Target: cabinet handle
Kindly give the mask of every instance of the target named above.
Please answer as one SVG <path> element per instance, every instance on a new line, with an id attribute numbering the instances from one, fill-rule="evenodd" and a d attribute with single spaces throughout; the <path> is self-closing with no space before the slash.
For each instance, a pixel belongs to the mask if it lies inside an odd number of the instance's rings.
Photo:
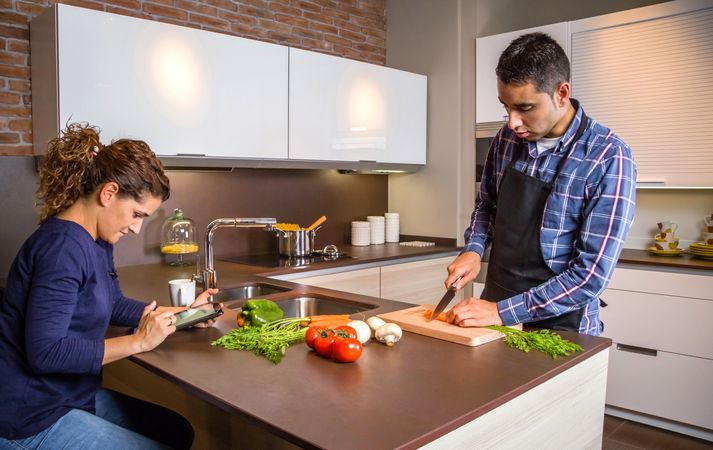
<path id="1" fill-rule="evenodd" d="M 641 347 L 623 344 L 617 344 L 617 350 L 623 351 L 640 354 L 650 356 L 657 357 L 657 350 Z"/>

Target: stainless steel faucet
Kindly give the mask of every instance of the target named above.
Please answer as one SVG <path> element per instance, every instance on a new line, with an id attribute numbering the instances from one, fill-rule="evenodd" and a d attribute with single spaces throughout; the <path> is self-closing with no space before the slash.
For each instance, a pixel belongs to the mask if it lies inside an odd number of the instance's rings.
<path id="1" fill-rule="evenodd" d="M 213 253 L 213 235 L 216 229 L 223 227 L 248 228 L 265 228 L 266 231 L 271 231 L 276 223 L 276 218 L 220 218 L 212 221 L 207 227 L 205 237 L 205 264 L 202 276 L 197 278 L 197 281 L 203 285 L 204 289 L 213 288 L 218 288 L 217 275 L 214 268 Z"/>

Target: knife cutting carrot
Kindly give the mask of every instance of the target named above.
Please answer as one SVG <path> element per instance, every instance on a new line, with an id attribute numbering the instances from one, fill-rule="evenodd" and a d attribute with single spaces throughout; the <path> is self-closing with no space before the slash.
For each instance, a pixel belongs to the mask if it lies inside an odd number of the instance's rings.
<path id="1" fill-rule="evenodd" d="M 443 312 L 438 315 L 438 316 L 433 319 L 442 321 L 447 322 L 446 318 L 446 314 L 447 313 Z M 432 309 L 427 309 L 423 314 L 424 318 L 428 320 L 430 318 L 433 311 Z"/>

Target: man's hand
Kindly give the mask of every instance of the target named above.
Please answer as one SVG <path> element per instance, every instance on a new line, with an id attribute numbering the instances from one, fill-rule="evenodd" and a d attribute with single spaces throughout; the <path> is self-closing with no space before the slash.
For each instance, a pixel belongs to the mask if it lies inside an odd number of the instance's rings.
<path id="1" fill-rule="evenodd" d="M 448 275 L 444 283 L 446 288 L 449 289 L 454 282 L 460 278 L 455 287 L 458 291 L 468 283 L 475 279 L 479 272 L 481 267 L 481 256 L 475 252 L 465 252 L 460 255 L 447 267 Z"/>
<path id="2" fill-rule="evenodd" d="M 462 301 L 446 313 L 446 321 L 462 327 L 482 327 L 492 325 L 504 325 L 498 311 L 497 303 L 475 298 L 469 298 Z"/>

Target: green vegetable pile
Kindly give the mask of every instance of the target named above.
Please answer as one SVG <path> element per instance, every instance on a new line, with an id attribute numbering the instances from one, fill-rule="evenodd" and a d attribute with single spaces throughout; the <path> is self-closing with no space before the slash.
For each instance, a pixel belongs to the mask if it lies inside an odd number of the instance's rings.
<path id="1" fill-rule="evenodd" d="M 275 364 L 279 363 L 282 359 L 288 346 L 295 343 L 303 341 L 305 337 L 306 329 L 299 324 L 305 322 L 306 318 L 288 318 L 274 321 L 259 327 L 245 327 L 233 329 L 222 337 L 212 342 L 211 345 L 233 350 L 250 350 L 259 356 L 263 356 Z"/>
<path id="2" fill-rule="evenodd" d="M 500 332 L 506 335 L 505 341 L 507 345 L 521 350 L 524 352 L 528 352 L 532 349 L 542 352 L 552 357 L 553 359 L 559 356 L 568 356 L 572 353 L 584 350 L 581 346 L 565 339 L 553 332 L 545 329 L 532 331 L 523 331 L 504 326 L 498 326 L 495 325 L 486 327 Z"/>

